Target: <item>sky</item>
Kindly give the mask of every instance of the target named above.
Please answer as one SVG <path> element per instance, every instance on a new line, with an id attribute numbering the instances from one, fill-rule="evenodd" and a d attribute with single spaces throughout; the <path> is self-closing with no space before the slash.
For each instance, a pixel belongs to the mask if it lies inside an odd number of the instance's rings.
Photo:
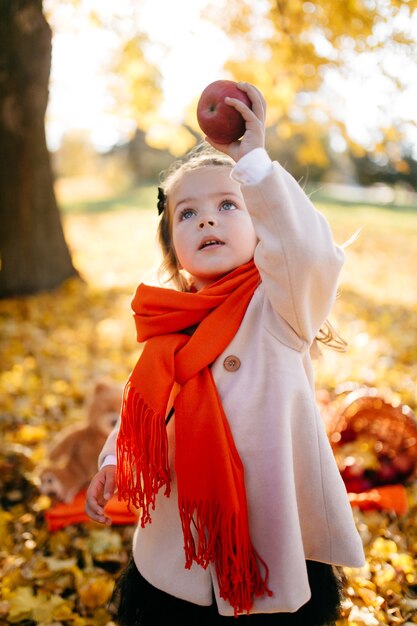
<path id="1" fill-rule="evenodd" d="M 98 29 L 92 30 L 89 20 L 77 21 L 72 29 L 68 26 L 73 13 L 70 7 L 64 7 L 58 16 L 57 7 L 53 7 L 54 17 L 52 24 L 54 30 L 50 94 L 47 117 L 47 129 L 48 143 L 52 149 L 58 146 L 63 133 L 72 129 L 84 129 L 89 131 L 94 145 L 99 149 L 105 149 L 118 141 L 127 137 L 132 130 L 132 124 L 111 114 L 112 99 L 108 94 L 105 68 L 117 43 L 110 34 Z M 221 31 L 198 17 L 199 10 L 208 0 L 177 0 L 173 2 L 165 0 L 143 0 L 141 6 L 140 25 L 153 40 L 171 47 L 169 56 L 156 48 L 153 52 L 163 76 L 164 104 L 161 112 L 170 120 L 180 122 L 185 107 L 211 81 L 224 77 L 222 68 L 230 49 L 230 43 Z M 123 12 L 123 3 L 129 11 L 129 1 L 118 0 L 118 11 Z M 97 6 L 96 0 L 83 0 L 86 6 Z M 111 2 L 101 3 L 100 12 Z"/>
<path id="2" fill-rule="evenodd" d="M 45 6 L 52 8 L 50 20 L 54 33 L 49 105 L 47 115 L 47 135 L 49 147 L 53 150 L 57 148 L 64 133 L 73 130 L 84 130 L 98 150 L 106 150 L 116 143 L 127 140 L 134 129 L 133 121 L 112 113 L 112 97 L 108 89 L 108 67 L 117 43 L 116 37 L 108 30 L 92 26 L 87 16 L 83 17 L 69 4 L 46 0 Z M 203 21 L 199 16 L 199 10 L 208 0 L 175 0 L 141 0 L 140 27 L 147 32 L 152 40 L 160 44 L 153 48 L 153 54 L 163 76 L 164 102 L 161 113 L 169 120 L 180 123 L 184 109 L 208 83 L 219 78 L 227 78 L 222 68 L 231 50 L 231 45 L 225 34 L 212 24 Z M 378 58 L 369 56 L 351 60 L 352 73 L 347 80 L 336 73 L 329 73 L 326 87 L 330 100 L 339 108 L 353 139 L 363 144 L 372 142 L 374 121 L 383 122 L 388 113 L 399 119 L 414 118 L 417 125 L 417 85 L 415 60 L 395 59 L 387 53 Z M 382 63 L 399 73 L 408 85 L 407 93 L 400 96 L 398 92 L 394 94 L 379 70 Z M 115 5 L 108 0 L 83 0 L 82 5 L 86 11 L 96 9 L 104 19 L 111 18 Z M 117 9 L 119 15 L 129 15 L 132 0 L 118 0 Z M 417 128 L 409 131 L 409 140 L 417 153 Z M 164 52 L 164 44 L 170 49 L 169 55 Z"/>

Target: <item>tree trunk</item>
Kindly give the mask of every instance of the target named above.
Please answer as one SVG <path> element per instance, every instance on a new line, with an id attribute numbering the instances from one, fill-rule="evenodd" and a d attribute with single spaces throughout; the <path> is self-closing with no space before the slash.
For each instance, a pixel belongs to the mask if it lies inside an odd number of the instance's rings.
<path id="1" fill-rule="evenodd" d="M 42 12 L 42 0 L 0 0 L 0 297 L 28 294 L 56 287 L 69 277 L 76 274 L 64 236 L 54 191 L 50 157 L 46 144 L 45 129 L 45 115 L 48 98 L 48 89 L 51 61 L 51 31 Z"/>

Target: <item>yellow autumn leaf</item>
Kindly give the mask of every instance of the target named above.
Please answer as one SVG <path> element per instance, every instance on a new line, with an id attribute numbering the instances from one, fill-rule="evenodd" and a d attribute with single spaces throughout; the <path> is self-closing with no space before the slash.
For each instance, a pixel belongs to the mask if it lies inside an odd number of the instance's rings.
<path id="1" fill-rule="evenodd" d="M 378 595 L 373 591 L 369 589 L 363 588 L 358 587 L 357 590 L 358 595 L 364 602 L 366 606 L 376 606 L 378 602 Z"/>
<path id="2" fill-rule="evenodd" d="M 396 575 L 395 569 L 389 564 L 385 563 L 378 568 L 374 573 L 373 580 L 374 578 L 375 583 L 378 587 L 382 587 L 387 585 L 387 583 L 391 583 L 395 579 Z"/>
<path id="3" fill-rule="evenodd" d="M 13 594 L 16 589 L 21 586 L 24 582 L 20 568 L 21 562 L 12 567 L 6 569 L 1 578 L 1 592 L 3 600 L 8 600 Z"/>
<path id="4" fill-rule="evenodd" d="M 403 553 L 391 554 L 391 562 L 393 566 L 408 575 L 412 574 L 416 575 L 416 563 L 414 558 L 409 554 Z"/>
<path id="5" fill-rule="evenodd" d="M 0 510 L 0 545 L 8 548 L 11 544 L 11 539 L 10 535 L 11 531 L 11 526 L 10 524 L 13 518 L 11 514 L 6 511 Z"/>
<path id="6" fill-rule="evenodd" d="M 15 437 L 15 439 L 17 442 L 25 445 L 31 443 L 31 444 L 39 442 L 45 440 L 48 436 L 48 431 L 44 425 L 35 425 L 25 424 L 20 428 Z"/>
<path id="7" fill-rule="evenodd" d="M 9 608 L 8 619 L 10 623 L 16 623 L 27 619 L 37 622 L 53 621 L 56 612 L 66 604 L 65 600 L 55 595 L 50 596 L 41 591 L 36 596 L 30 587 L 24 586 L 16 588 L 9 601 Z"/>
<path id="8" fill-rule="evenodd" d="M 97 530 L 92 530 L 90 534 L 89 543 L 89 547 L 94 557 L 105 553 L 120 553 L 121 547 L 121 541 L 120 536 L 117 532 L 111 531 L 108 529 L 99 529 Z"/>
<path id="9" fill-rule="evenodd" d="M 114 581 L 110 576 L 103 574 L 91 574 L 83 577 L 82 581 L 79 580 L 77 584 L 78 595 L 81 603 L 89 609 L 93 609 L 101 607 L 110 599 L 114 588 Z"/>
<path id="10" fill-rule="evenodd" d="M 44 560 L 48 567 L 51 572 L 58 572 L 68 570 L 72 570 L 76 564 L 77 561 L 76 558 L 62 559 L 63 560 L 53 557 L 44 557 Z"/>
<path id="11" fill-rule="evenodd" d="M 398 549 L 397 545 L 393 540 L 389 540 L 382 537 L 378 537 L 374 542 L 370 552 L 371 555 L 377 558 L 384 559 L 389 559 L 392 555 L 397 553 Z"/>

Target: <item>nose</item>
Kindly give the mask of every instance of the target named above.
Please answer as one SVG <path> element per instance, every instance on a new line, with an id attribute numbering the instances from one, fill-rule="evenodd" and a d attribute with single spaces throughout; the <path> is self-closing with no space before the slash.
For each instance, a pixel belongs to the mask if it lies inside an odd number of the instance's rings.
<path id="1" fill-rule="evenodd" d="M 217 223 L 214 217 L 201 217 L 198 224 L 199 229 L 204 229 L 205 226 L 215 226 Z"/>

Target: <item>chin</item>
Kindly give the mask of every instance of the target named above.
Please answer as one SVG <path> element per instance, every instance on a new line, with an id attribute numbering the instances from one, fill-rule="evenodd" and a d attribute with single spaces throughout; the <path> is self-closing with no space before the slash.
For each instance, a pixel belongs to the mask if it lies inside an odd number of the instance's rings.
<path id="1" fill-rule="evenodd" d="M 192 281 L 195 287 L 199 290 L 205 287 L 210 286 L 218 281 L 223 278 L 239 266 L 238 265 L 231 268 L 229 268 L 223 271 L 217 272 L 208 276 L 203 277 L 201 276 L 197 278 L 193 277 Z"/>

